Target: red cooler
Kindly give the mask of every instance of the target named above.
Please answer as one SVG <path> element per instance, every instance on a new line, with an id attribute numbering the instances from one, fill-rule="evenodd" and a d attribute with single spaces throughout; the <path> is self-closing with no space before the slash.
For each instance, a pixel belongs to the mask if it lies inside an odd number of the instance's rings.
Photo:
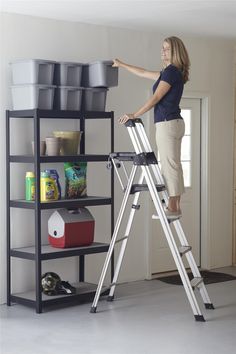
<path id="1" fill-rule="evenodd" d="M 85 208 L 80 208 L 72 211 L 68 211 L 67 209 L 61 209 L 54 212 L 51 216 L 48 221 L 48 232 L 49 242 L 53 247 L 64 248 L 83 246 L 90 245 L 94 240 L 94 230 L 95 222 L 93 217 L 89 211 Z"/>

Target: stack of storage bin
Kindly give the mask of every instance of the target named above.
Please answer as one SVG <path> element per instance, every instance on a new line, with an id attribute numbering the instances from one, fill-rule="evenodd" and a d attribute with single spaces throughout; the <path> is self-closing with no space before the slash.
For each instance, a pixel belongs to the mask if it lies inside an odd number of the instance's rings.
<path id="1" fill-rule="evenodd" d="M 26 60 L 18 60 L 11 63 L 12 75 L 12 81 L 13 85 L 11 86 L 12 98 L 13 110 L 22 110 L 39 108 L 42 109 L 53 109 L 53 104 L 55 87 L 53 84 L 53 80 L 55 61 L 32 59 L 28 59 Z"/>
<path id="2" fill-rule="evenodd" d="M 55 71 L 54 82 L 57 86 L 55 94 L 54 107 L 55 109 L 64 110 L 80 110 L 82 101 L 82 92 L 83 88 L 81 86 L 82 72 L 82 68 L 83 64 L 79 63 L 67 62 L 59 62 L 61 63 L 56 63 L 55 67 Z"/>
<path id="3" fill-rule="evenodd" d="M 83 109 L 86 111 L 105 111 L 107 93 L 108 91 L 108 87 L 113 87 L 118 85 L 118 68 L 112 67 L 114 61 L 96 61 L 88 64 L 84 64 L 83 68 L 82 77 L 82 85 L 84 89 L 83 94 Z"/>
<path id="4" fill-rule="evenodd" d="M 113 87 L 118 85 L 118 68 L 112 68 L 113 61 L 98 61 L 86 64 L 71 62 L 59 62 L 47 60 L 31 59 L 26 60 L 18 60 L 11 63 L 13 87 L 11 85 L 13 108 L 15 110 L 22 110 L 39 108 L 40 109 L 74 110 L 97 111 L 105 111 L 108 88 Z"/>

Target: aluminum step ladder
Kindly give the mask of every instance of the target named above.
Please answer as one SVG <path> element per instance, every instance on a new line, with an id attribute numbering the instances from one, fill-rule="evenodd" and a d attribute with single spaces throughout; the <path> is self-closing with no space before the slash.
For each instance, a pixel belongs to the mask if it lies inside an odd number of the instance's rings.
<path id="1" fill-rule="evenodd" d="M 115 170 L 124 193 L 124 195 L 109 248 L 104 264 L 92 306 L 90 312 L 94 314 L 97 310 L 97 305 L 101 294 L 109 290 L 108 301 L 114 300 L 114 293 L 118 277 L 135 213 L 141 207 L 138 203 L 139 196 L 142 191 L 149 191 L 154 204 L 157 216 L 153 217 L 159 219 L 166 237 L 170 250 L 172 254 L 190 304 L 196 321 L 205 321 L 197 301 L 194 290 L 198 288 L 206 309 L 215 309 L 210 299 L 198 268 L 193 256 L 191 247 L 188 243 L 181 225 L 179 218 L 173 219 L 168 219 L 166 215 L 163 206 L 168 205 L 168 194 L 154 153 L 152 150 L 141 119 L 130 120 L 125 124 L 131 139 L 135 152 L 119 152 L 110 154 L 110 164 Z M 114 249 L 116 244 L 121 242 L 121 246 L 116 265 L 112 282 L 108 288 L 104 288 L 103 284 Z M 130 195 L 134 195 L 134 197 L 125 231 L 125 235 L 118 239 L 118 235 L 128 200 Z M 185 256 L 189 266 L 193 275 L 191 282 L 183 262 L 182 256 Z M 170 224 L 172 222 L 181 246 L 177 246 Z M 118 169 L 122 167 L 128 184 L 125 186 L 120 175 Z M 132 167 L 129 177 L 125 166 L 126 161 L 132 162 Z M 134 181 L 137 171 L 141 169 L 137 185 Z"/>

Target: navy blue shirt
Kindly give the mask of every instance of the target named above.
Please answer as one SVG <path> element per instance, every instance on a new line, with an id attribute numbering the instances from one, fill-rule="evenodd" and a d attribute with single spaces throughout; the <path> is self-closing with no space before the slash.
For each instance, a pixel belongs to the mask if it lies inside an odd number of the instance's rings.
<path id="1" fill-rule="evenodd" d="M 182 118 L 180 114 L 181 111 L 179 105 L 182 96 L 184 83 L 181 71 L 176 67 L 170 63 L 165 69 L 161 71 L 160 76 L 153 86 L 153 94 L 161 81 L 164 81 L 171 85 L 170 89 L 167 93 L 154 107 L 154 121 L 155 123 L 163 121 L 168 121 L 170 120 Z"/>

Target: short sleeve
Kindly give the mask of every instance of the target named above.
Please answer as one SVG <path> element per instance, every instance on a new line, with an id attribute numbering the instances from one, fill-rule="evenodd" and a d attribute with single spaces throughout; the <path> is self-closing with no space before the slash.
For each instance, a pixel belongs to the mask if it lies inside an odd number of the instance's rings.
<path id="1" fill-rule="evenodd" d="M 172 86 L 178 80 L 179 76 L 178 69 L 171 65 L 169 65 L 162 73 L 161 77 L 161 81 L 165 81 L 166 82 Z"/>

